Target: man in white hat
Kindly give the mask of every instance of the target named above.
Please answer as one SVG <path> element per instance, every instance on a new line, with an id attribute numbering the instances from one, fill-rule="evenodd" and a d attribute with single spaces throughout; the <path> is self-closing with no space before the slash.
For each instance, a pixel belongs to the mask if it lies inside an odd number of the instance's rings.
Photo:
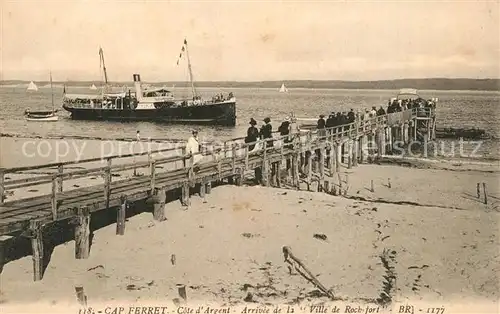
<path id="1" fill-rule="evenodd" d="M 198 133 L 197 129 L 192 131 L 192 135 L 188 140 L 186 146 L 186 154 L 189 155 L 195 155 L 194 158 L 194 165 L 202 159 L 202 156 L 198 154 L 200 149 L 199 148 Z"/>

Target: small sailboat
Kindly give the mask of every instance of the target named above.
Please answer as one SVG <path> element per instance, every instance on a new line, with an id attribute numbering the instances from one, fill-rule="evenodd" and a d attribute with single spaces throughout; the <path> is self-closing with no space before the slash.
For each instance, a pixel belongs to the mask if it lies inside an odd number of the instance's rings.
<path id="1" fill-rule="evenodd" d="M 281 85 L 281 88 L 279 90 L 280 93 L 287 93 L 288 91 L 288 90 L 284 83 Z"/>
<path id="2" fill-rule="evenodd" d="M 32 81 L 31 81 L 27 88 L 27 91 L 38 91 L 38 88 L 36 84 Z"/>
<path id="3" fill-rule="evenodd" d="M 53 122 L 58 121 L 58 117 L 56 114 L 57 110 L 55 110 L 54 99 L 52 80 L 52 76 L 50 72 L 50 84 L 51 88 L 52 106 L 52 111 L 39 111 L 31 112 L 28 108 L 25 112 L 25 116 L 27 121 L 34 121 Z"/>
<path id="4" fill-rule="evenodd" d="M 97 86 L 96 88 L 95 84 L 91 84 L 93 85 L 90 87 L 90 90 L 97 90 Z"/>

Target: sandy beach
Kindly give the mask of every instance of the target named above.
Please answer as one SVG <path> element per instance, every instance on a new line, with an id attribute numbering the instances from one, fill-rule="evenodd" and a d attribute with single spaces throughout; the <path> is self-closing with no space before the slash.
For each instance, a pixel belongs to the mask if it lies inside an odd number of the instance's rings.
<path id="1" fill-rule="evenodd" d="M 345 312 L 346 304 L 375 304 L 385 290 L 390 296 L 393 309 L 404 303 L 443 306 L 447 313 L 494 313 L 498 310 L 500 261 L 498 230 L 499 216 L 498 167 L 458 164 L 415 163 L 413 167 L 390 165 L 361 165 L 352 169 L 342 169 L 341 177 L 344 187 L 349 186 L 346 196 L 340 197 L 323 193 L 248 186 L 241 187 L 225 186 L 214 188 L 205 203 L 197 195 L 192 196 L 189 210 L 183 210 L 179 202 L 167 203 L 167 222 L 154 222 L 151 213 L 143 213 L 128 219 L 125 236 L 116 236 L 114 224 L 95 231 L 90 257 L 86 260 L 74 260 L 74 241 L 56 247 L 42 282 L 32 282 L 32 261 L 30 256 L 5 264 L 1 280 L 1 306 L 9 313 L 39 312 L 43 309 L 63 313 L 69 308 L 76 309 L 75 285 L 84 287 L 89 306 L 95 309 L 110 306 L 166 304 L 172 309 L 173 299 L 178 298 L 177 284 L 185 284 L 190 306 L 209 303 L 236 307 L 278 304 L 304 305 L 314 303 L 337 305 Z M 295 255 L 302 260 L 321 283 L 333 292 L 336 302 L 319 295 L 317 289 L 294 271 L 290 273 L 282 252 L 282 246 L 289 246 Z M 394 278 L 388 290 L 382 285 L 388 270 L 381 258 L 385 249 L 389 252 Z M 487 206 L 476 195 L 476 182 L 485 182 L 490 193 Z M 171 260 L 175 254 L 175 266 Z"/>

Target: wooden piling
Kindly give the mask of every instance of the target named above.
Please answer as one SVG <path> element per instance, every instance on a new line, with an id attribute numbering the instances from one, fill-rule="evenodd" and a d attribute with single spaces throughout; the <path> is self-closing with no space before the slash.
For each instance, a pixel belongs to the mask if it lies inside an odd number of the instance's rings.
<path id="1" fill-rule="evenodd" d="M 77 300 L 80 305 L 85 308 L 87 307 L 87 296 L 85 295 L 84 288 L 80 286 L 76 287 L 75 286 L 75 291 Z"/>
<path id="2" fill-rule="evenodd" d="M 328 193 L 330 192 L 330 188 L 329 184 L 330 184 L 329 180 L 324 180 L 323 188 L 323 192 Z"/>
<path id="3" fill-rule="evenodd" d="M 335 167 L 335 151 L 333 139 L 329 142 L 329 149 L 328 164 L 327 166 L 329 170 L 330 175 L 332 177 L 336 170 Z"/>
<path id="4" fill-rule="evenodd" d="M 413 130 L 414 141 L 417 141 L 417 120 L 415 120 L 417 119 L 413 120 L 414 132 Z"/>
<path id="5" fill-rule="evenodd" d="M 59 165 L 58 168 L 58 180 L 57 184 L 58 188 L 58 192 L 61 193 L 63 192 L 63 176 L 62 178 L 63 172 L 63 165 Z"/>
<path id="6" fill-rule="evenodd" d="M 111 158 L 107 158 L 107 166 L 104 175 L 104 191 L 106 203 L 106 208 L 110 207 L 109 206 L 110 191 L 112 178 L 111 171 Z"/>
<path id="7" fill-rule="evenodd" d="M 358 166 L 358 162 L 359 148 L 359 143 L 358 138 L 355 138 L 353 142 L 352 159 L 352 165 L 354 166 Z"/>
<path id="8" fill-rule="evenodd" d="M 387 129 L 388 137 L 388 144 L 387 146 L 390 153 L 394 152 L 393 151 L 393 141 L 394 143 L 393 129 L 392 127 L 388 127 Z"/>
<path id="9" fill-rule="evenodd" d="M 2 236 L 0 236 L 0 274 L 2 273 L 5 262 L 5 252 L 8 245 L 8 242 L 13 238 L 12 236 L 4 235 Z"/>
<path id="10" fill-rule="evenodd" d="M 277 176 L 276 163 L 272 162 L 270 166 L 271 166 L 270 173 L 270 184 L 272 187 L 276 187 L 277 183 Z"/>
<path id="11" fill-rule="evenodd" d="M 277 187 L 280 188 L 282 186 L 281 177 L 281 162 L 277 162 L 276 164 L 275 162 L 275 174 L 276 180 L 275 182 Z"/>
<path id="12" fill-rule="evenodd" d="M 312 178 L 312 150 L 311 152 L 310 150 L 306 152 L 307 166 L 307 181 L 308 191 L 310 191 L 310 186 Z"/>
<path id="13" fill-rule="evenodd" d="M 179 295 L 184 302 L 187 302 L 187 298 L 186 287 L 184 284 L 177 284 L 178 292 Z"/>
<path id="14" fill-rule="evenodd" d="M 325 147 L 321 147 L 320 149 L 319 164 L 319 174 L 320 180 L 323 180 L 325 175 L 325 170 L 324 172 L 325 166 L 325 157 L 326 151 Z"/>
<path id="15" fill-rule="evenodd" d="M 292 157 L 292 180 L 293 186 L 299 189 L 299 159 L 300 161 L 299 153 L 295 153 Z"/>
<path id="16" fill-rule="evenodd" d="M 348 142 L 346 142 L 347 148 L 348 169 L 352 169 L 352 165 L 353 161 L 352 162 L 353 156 L 352 158 L 353 152 L 353 146 L 351 140 L 348 140 Z"/>
<path id="17" fill-rule="evenodd" d="M 365 163 L 367 161 L 368 153 L 367 141 L 367 137 L 366 135 L 362 135 L 360 138 L 360 161 L 361 163 Z"/>
<path id="18" fill-rule="evenodd" d="M 189 186 L 188 182 L 184 182 L 181 189 L 181 202 L 182 206 L 189 206 Z"/>
<path id="19" fill-rule="evenodd" d="M 90 221 L 91 217 L 89 208 L 84 206 L 77 209 L 77 216 L 75 228 L 75 259 L 86 259 L 89 257 L 90 247 Z"/>
<path id="20" fill-rule="evenodd" d="M 265 141 L 263 142 L 264 148 L 263 152 L 262 171 L 262 179 L 264 186 L 269 187 L 270 183 L 269 174 L 269 164 L 267 156 L 267 142 Z"/>
<path id="21" fill-rule="evenodd" d="M 33 260 L 34 281 L 38 281 L 43 278 L 44 268 L 44 256 L 43 226 L 40 221 L 36 220 L 32 220 L 29 227 L 31 235 L 32 256 Z"/>
<path id="22" fill-rule="evenodd" d="M 150 161 L 150 174 L 151 178 L 150 183 L 150 190 L 153 191 L 154 191 L 155 187 L 156 171 L 156 168 L 155 161 Z"/>
<path id="23" fill-rule="evenodd" d="M 336 169 L 338 173 L 340 170 L 340 165 L 342 162 L 342 145 L 339 141 L 339 143 L 337 143 L 336 152 Z"/>
<path id="24" fill-rule="evenodd" d="M 57 186 L 57 175 L 55 175 L 52 177 L 52 181 L 51 200 L 51 207 L 53 220 L 56 221 L 57 219 L 57 214 L 58 200 L 57 195 L 58 197 Z"/>
<path id="25" fill-rule="evenodd" d="M 117 220 L 116 231 L 116 235 L 124 235 L 125 231 L 126 216 L 127 200 L 125 195 L 121 195 L 120 200 L 121 205 L 119 207 L 117 211 Z"/>
<path id="26" fill-rule="evenodd" d="M 154 220 L 158 221 L 162 221 L 166 220 L 165 213 L 166 194 L 166 190 L 163 188 L 154 188 L 153 193 L 153 203 L 154 201 L 153 210 L 153 216 Z M 189 192 L 189 185 L 188 187 L 187 186 Z"/>
<path id="27" fill-rule="evenodd" d="M 387 129 L 383 128 L 379 131 L 380 141 L 380 147 L 381 151 L 379 153 L 379 157 L 381 157 L 384 155 L 386 155 L 386 130 Z"/>
<path id="28" fill-rule="evenodd" d="M 242 168 L 237 168 L 236 171 L 235 182 L 236 186 L 242 186 L 244 177 L 244 169 Z"/>
<path id="29" fill-rule="evenodd" d="M 486 183 L 483 182 L 483 186 L 484 200 L 484 204 L 488 204 L 487 195 Z"/>
<path id="30" fill-rule="evenodd" d="M 372 179 L 371 181 L 371 187 L 370 191 L 372 192 L 376 192 L 374 190 L 374 184 Z"/>

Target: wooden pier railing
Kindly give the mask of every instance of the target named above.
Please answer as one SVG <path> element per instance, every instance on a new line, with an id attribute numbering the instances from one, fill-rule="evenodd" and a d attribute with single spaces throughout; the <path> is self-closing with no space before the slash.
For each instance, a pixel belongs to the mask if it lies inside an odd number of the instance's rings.
<path id="1" fill-rule="evenodd" d="M 217 144 L 209 143 L 197 154 L 185 155 L 185 145 L 169 148 L 124 155 L 64 162 L 35 166 L 0 169 L 0 235 L 29 236 L 32 240 L 35 267 L 35 280 L 41 279 L 43 272 L 40 265 L 41 228 L 56 221 L 72 219 L 76 225 L 75 237 L 84 237 L 77 240 L 77 258 L 88 256 L 88 223 L 91 213 L 117 207 L 117 234 L 124 234 L 126 204 L 148 198 L 154 203 L 153 216 L 160 221 L 164 219 L 165 192 L 180 188 L 180 201 L 185 206 L 189 205 L 190 188 L 198 186 L 200 196 L 210 193 L 211 182 L 225 180 L 241 185 L 246 174 L 251 171 L 262 172 L 263 183 L 267 186 L 281 186 L 285 184 L 298 188 L 300 181 L 306 181 L 308 188 L 314 180 L 324 189 L 328 189 L 328 180 L 324 181 L 326 168 L 332 175 L 338 171 L 341 163 L 351 167 L 367 160 L 370 149 L 380 155 L 385 154 L 385 150 L 396 139 L 404 141 L 414 138 L 420 114 L 415 109 L 402 112 L 380 116 L 366 120 L 318 131 L 295 132 L 284 136 L 275 135 L 272 139 L 261 139 L 253 143 L 244 143 L 244 136 Z M 42 195 L 11 200 L 4 200 L 5 192 L 13 190 L 19 193 L 28 193 L 24 190 L 35 186 L 48 191 Z M 5 175 L 50 168 L 55 173 L 24 178 L 9 179 Z M 66 188 L 69 181 L 93 178 L 102 176 L 102 183 L 71 189 Z M 288 160 L 287 172 L 291 177 L 290 182 L 282 182 L 281 164 Z M 68 165 L 90 165 L 88 169 L 72 170 Z M 127 179 L 113 180 L 115 175 L 129 171 Z M 124 158 L 148 157 L 143 161 L 123 162 Z M 312 169 L 313 155 L 317 155 L 315 174 Z M 143 175 L 134 175 L 136 169 L 145 169 Z M 376 142 L 376 147 L 369 147 L 370 138 Z M 306 176 L 302 179 L 299 175 L 301 167 Z M 272 140 L 274 145 L 266 144 Z M 92 166 L 96 161 L 101 164 Z M 253 151 L 248 148 L 255 145 Z"/>

